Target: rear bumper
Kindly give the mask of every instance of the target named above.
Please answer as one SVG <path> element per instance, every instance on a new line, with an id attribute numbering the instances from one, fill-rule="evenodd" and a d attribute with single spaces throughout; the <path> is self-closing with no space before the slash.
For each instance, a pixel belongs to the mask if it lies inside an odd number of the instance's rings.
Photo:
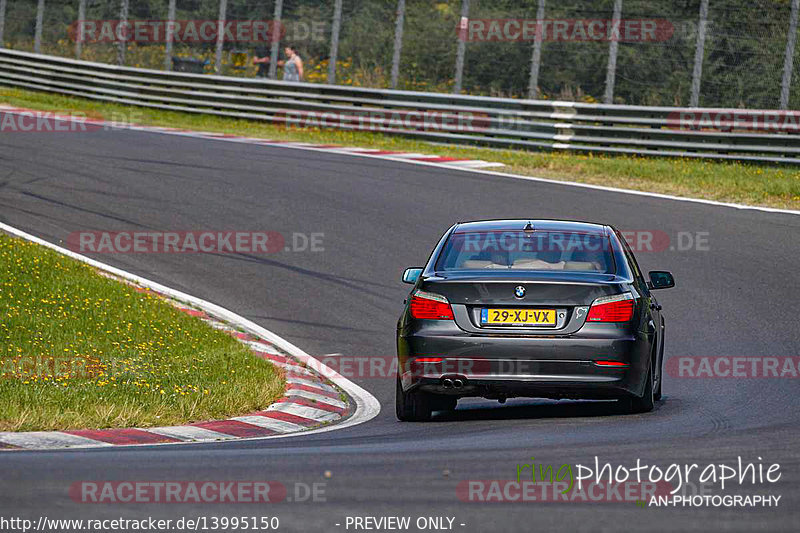
<path id="1" fill-rule="evenodd" d="M 439 334 L 445 331 L 398 336 L 398 359 L 402 385 L 405 391 L 416 388 L 435 393 L 463 396 L 478 396 L 491 398 L 519 396 L 557 398 L 615 398 L 642 394 L 651 352 L 648 336 L 616 326 L 605 326 L 586 334 L 563 337 L 501 336 L 477 336 L 461 333 Z M 626 366 L 600 366 L 596 361 L 613 361 Z M 462 381 L 462 387 L 446 386 L 446 379 Z M 432 362 L 430 358 L 442 358 L 441 362 Z M 424 357 L 428 362 L 417 362 Z"/>

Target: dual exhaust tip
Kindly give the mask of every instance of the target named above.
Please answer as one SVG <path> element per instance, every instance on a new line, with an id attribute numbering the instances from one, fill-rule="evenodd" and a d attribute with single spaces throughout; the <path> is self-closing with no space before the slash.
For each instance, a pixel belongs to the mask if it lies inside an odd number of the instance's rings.
<path id="1" fill-rule="evenodd" d="M 460 389 L 465 385 L 466 379 L 458 378 L 441 378 L 441 385 L 446 389 Z"/>

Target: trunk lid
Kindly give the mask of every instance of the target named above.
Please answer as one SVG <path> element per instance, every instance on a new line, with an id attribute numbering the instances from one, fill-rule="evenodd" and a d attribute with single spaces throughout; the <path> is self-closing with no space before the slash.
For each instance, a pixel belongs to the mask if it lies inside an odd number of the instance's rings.
<path id="1" fill-rule="evenodd" d="M 465 331 L 481 334 L 538 334 L 567 335 L 583 326 L 589 306 L 597 298 L 625 292 L 628 280 L 618 278 L 615 274 L 596 273 L 502 272 L 445 273 L 423 280 L 422 289 L 446 297 L 452 306 L 456 324 Z M 509 321 L 520 315 L 515 312 L 534 311 L 538 312 L 555 311 L 555 323 L 541 326 L 506 324 L 487 324 L 489 313 L 495 310 L 508 311 Z M 538 316 L 526 312 L 527 317 Z"/>

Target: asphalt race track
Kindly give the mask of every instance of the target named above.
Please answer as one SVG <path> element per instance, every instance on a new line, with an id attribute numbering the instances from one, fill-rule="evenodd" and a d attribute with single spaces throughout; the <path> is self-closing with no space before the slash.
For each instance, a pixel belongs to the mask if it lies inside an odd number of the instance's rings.
<path id="1" fill-rule="evenodd" d="M 642 269 L 672 270 L 678 287 L 656 294 L 667 318 L 666 359 L 683 356 L 800 356 L 800 217 L 602 191 L 381 160 L 129 131 L 98 131 L 81 133 L 4 133 L 0 138 L 0 220 L 56 243 L 81 230 L 270 230 L 284 234 L 324 232 L 324 251 L 263 254 L 93 254 L 95 258 L 226 307 L 279 334 L 314 355 L 337 353 L 345 357 L 386 357 L 394 354 L 394 327 L 409 287 L 399 281 L 404 267 L 422 265 L 439 236 L 455 221 L 499 217 L 563 218 L 607 222 L 626 230 L 660 230 L 671 236 L 707 232 L 708 250 L 669 250 L 637 254 Z M 0 453 L 0 515 L 36 518 L 170 518 L 206 516 L 279 516 L 282 531 L 346 531 L 347 516 L 454 516 L 454 531 L 797 531 L 800 526 L 800 392 L 798 378 L 683 378 L 665 374 L 664 398 L 650 414 L 622 416 L 602 402 L 511 400 L 503 407 L 488 401 L 461 402 L 455 415 L 422 424 L 395 421 L 393 376 L 353 379 L 381 401 L 381 415 L 367 423 L 339 431 L 277 440 L 116 449 Z M 510 480 L 520 463 L 593 465 L 595 455 L 605 464 L 633 466 L 637 458 L 660 465 L 756 462 L 780 464 L 781 480 L 773 484 L 733 486 L 713 493 L 781 495 L 778 508 L 640 507 L 630 502 L 472 502 L 459 500 L 456 489 L 461 480 Z M 79 504 L 69 499 L 69 485 L 80 480 L 276 480 L 286 485 L 324 483 L 325 501 L 291 501 L 266 506 L 247 504 Z"/>

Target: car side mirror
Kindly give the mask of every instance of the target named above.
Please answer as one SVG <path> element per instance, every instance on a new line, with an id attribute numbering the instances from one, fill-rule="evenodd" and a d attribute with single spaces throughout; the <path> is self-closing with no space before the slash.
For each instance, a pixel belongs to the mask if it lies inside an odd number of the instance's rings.
<path id="1" fill-rule="evenodd" d="M 408 268 L 404 271 L 402 278 L 402 282 L 410 284 L 415 284 L 421 274 L 423 270 L 422 268 L 414 267 Z"/>
<path id="2" fill-rule="evenodd" d="M 675 286 L 675 281 L 673 275 L 667 271 L 650 271 L 649 274 L 650 280 L 648 283 L 648 287 L 653 290 L 671 288 Z"/>

